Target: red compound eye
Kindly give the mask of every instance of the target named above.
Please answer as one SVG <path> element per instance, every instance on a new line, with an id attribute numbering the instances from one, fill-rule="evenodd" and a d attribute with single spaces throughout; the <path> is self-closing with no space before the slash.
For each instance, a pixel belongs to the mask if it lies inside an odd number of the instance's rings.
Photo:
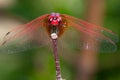
<path id="1" fill-rule="evenodd" d="M 57 18 L 58 21 L 61 21 L 61 17 L 59 15 Z"/>
<path id="2" fill-rule="evenodd" d="M 48 20 L 49 19 L 51 22 L 53 20 L 53 16 L 49 16 Z"/>

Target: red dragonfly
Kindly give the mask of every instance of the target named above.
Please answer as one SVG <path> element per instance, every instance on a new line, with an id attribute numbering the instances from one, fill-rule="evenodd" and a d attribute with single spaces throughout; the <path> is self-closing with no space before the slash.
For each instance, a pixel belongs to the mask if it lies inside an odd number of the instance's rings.
<path id="1" fill-rule="evenodd" d="M 47 44 L 49 40 L 48 40 L 49 38 L 54 39 L 59 38 L 59 39 L 69 31 L 70 33 L 67 34 L 66 39 L 68 35 L 69 37 L 73 31 L 71 28 L 73 28 L 79 32 L 80 32 L 86 35 L 102 44 L 102 45 L 103 46 L 98 49 L 94 49 L 96 48 L 91 45 L 89 45 L 89 43 L 82 41 L 80 43 L 80 48 L 88 49 L 93 50 L 91 49 L 102 51 L 104 52 L 115 51 L 116 49 L 117 48 L 115 43 L 118 41 L 118 36 L 110 30 L 100 26 L 97 26 L 95 25 L 82 20 L 65 14 L 53 13 L 49 14 L 46 14 L 39 17 L 35 19 L 30 22 L 23 25 L 17 27 L 6 33 L 4 37 L 2 42 L 0 43 L 2 47 L 8 48 L 10 49 L 7 49 L 8 51 L 2 49 L 2 51 L 8 52 L 9 53 L 13 53 L 18 51 L 18 52 L 26 50 L 32 47 L 31 45 L 35 39 L 33 36 L 38 36 L 36 37 L 37 42 L 40 42 L 40 44 L 36 43 L 36 44 L 41 45 L 44 43 L 45 44 Z M 16 44 L 18 45 L 14 46 L 16 48 L 11 48 L 7 47 L 11 45 L 12 41 L 15 45 Z M 78 34 L 78 37 L 80 37 L 80 34 Z M 24 44 L 24 45 L 22 48 L 21 46 Z M 72 36 L 73 37 L 76 35 Z M 47 35 L 46 33 L 47 31 Z M 38 40 L 39 39 L 41 40 Z"/>
<path id="2" fill-rule="evenodd" d="M 62 80 L 59 67 L 60 66 L 59 63 L 57 52 L 57 40 L 61 38 L 70 28 L 71 30 L 66 37 L 66 38 L 70 36 L 72 31 L 75 30 L 78 32 L 90 37 L 93 40 L 95 40 L 100 43 L 101 47 L 99 47 L 99 51 L 115 51 L 116 49 L 117 48 L 115 43 L 118 41 L 118 36 L 110 30 L 100 26 L 97 26 L 95 25 L 82 20 L 65 14 L 53 13 L 49 14 L 46 14 L 39 17 L 35 19 L 30 22 L 15 28 L 5 34 L 5 35 L 2 42 L 1 43 L 0 52 L 5 53 L 3 52 L 10 53 L 15 53 L 20 51 L 24 51 L 28 49 L 29 49 L 35 45 L 39 45 L 37 46 L 44 44 L 48 44 L 46 43 L 52 40 L 53 44 L 55 60 L 56 66 L 57 80 Z M 87 42 L 81 41 L 79 45 L 81 45 L 78 47 L 83 48 L 89 50 L 98 50 L 98 48 L 96 49 L 97 48 L 91 45 L 91 44 Z M 80 37 L 80 35 L 79 35 L 75 37 Z M 72 27 L 74 29 L 71 29 Z M 73 37 L 75 36 L 74 34 Z M 68 41 L 70 41 L 69 39 Z M 94 45 L 96 45 L 95 43 Z M 11 46 L 13 47 L 10 47 Z"/>

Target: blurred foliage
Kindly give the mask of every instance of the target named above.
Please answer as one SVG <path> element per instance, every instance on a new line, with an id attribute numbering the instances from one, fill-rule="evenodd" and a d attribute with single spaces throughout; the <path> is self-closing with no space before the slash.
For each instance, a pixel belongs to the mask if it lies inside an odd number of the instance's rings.
<path id="1" fill-rule="evenodd" d="M 41 48 L 39 49 L 35 49 L 24 52 L 20 54 L 12 54 L 14 55 L 8 54 L 0 54 L 0 80 L 55 80 L 55 67 L 54 62 L 53 55 L 52 51 L 47 48 Z M 6 10 L 8 11 L 15 15 L 21 16 L 21 17 L 25 18 L 30 21 L 31 20 L 37 17 L 47 13 L 56 12 L 63 13 L 82 18 L 84 13 L 85 7 L 85 2 L 82 0 L 56 0 L 31 0 L 18 0 L 16 4 L 8 9 Z M 108 54 L 99 54 L 99 67 L 98 72 L 96 75 L 96 80 L 120 80 L 120 53 L 119 55 L 120 51 L 119 49 L 120 45 L 118 42 L 118 51 L 114 53 Z M 106 11 L 104 23 L 105 26 L 120 35 L 120 11 L 119 6 L 120 8 L 120 0 L 106 0 Z M 65 80 L 73 80 L 75 76 L 74 77 L 75 73 L 74 67 L 65 61 L 64 59 L 60 58 L 61 62 L 62 72 L 63 77 L 67 79 Z"/>

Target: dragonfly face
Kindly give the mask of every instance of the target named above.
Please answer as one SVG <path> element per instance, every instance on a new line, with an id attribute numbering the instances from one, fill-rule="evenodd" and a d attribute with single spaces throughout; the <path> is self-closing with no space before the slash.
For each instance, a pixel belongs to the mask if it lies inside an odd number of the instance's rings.
<path id="1" fill-rule="evenodd" d="M 56 39 L 63 33 L 66 26 L 67 26 L 66 23 L 67 22 L 64 17 L 61 17 L 59 13 L 51 13 L 49 16 L 47 22 L 48 20 L 48 25 L 46 25 L 46 28 L 49 35 L 52 39 Z"/>
<path id="2" fill-rule="evenodd" d="M 60 23 L 62 20 L 59 13 L 51 13 L 51 15 L 49 17 L 49 21 L 51 25 L 56 26 L 60 25 Z"/>

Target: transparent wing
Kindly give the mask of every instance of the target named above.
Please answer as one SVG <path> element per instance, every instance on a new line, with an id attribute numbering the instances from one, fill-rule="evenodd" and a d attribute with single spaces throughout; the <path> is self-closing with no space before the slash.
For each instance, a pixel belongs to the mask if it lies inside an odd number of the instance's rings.
<path id="1" fill-rule="evenodd" d="M 103 27 L 97 26 L 95 25 L 82 20 L 68 15 L 62 14 L 64 15 L 60 15 L 66 18 L 68 22 L 68 25 L 73 27 L 79 31 L 80 33 L 81 31 L 81 37 L 82 35 L 87 37 L 87 39 L 90 38 L 92 38 L 88 40 L 90 41 L 86 40 L 81 40 L 80 42 L 80 46 L 81 50 L 83 48 L 89 50 L 99 50 L 101 52 L 107 52 L 116 51 L 117 47 L 115 43 L 118 42 L 119 38 L 118 39 L 118 35 L 117 35 L 110 30 Z M 99 48 L 98 46 L 97 48 L 98 44 L 93 41 L 97 41 L 99 44 Z"/>
<path id="2" fill-rule="evenodd" d="M 29 49 L 33 48 L 33 46 L 37 46 L 41 45 L 34 42 L 35 38 L 34 37 L 38 31 L 41 31 L 41 35 L 40 33 L 41 36 L 42 32 L 40 29 L 43 29 L 39 26 L 43 26 L 44 21 L 47 17 L 49 14 L 44 14 L 46 15 L 41 16 L 38 18 L 28 23 L 15 28 L 5 34 L 5 35 L 0 43 L 0 53 L 16 53 L 28 50 Z M 39 36 L 39 39 L 43 37 Z"/>
<path id="3" fill-rule="evenodd" d="M 62 36 L 59 37 L 58 42 L 59 44 L 58 45 L 59 49 L 58 47 L 59 51 L 59 52 L 64 53 L 67 53 L 68 52 L 70 56 L 70 52 L 75 51 L 73 50 L 78 50 L 79 48 L 78 42 L 80 39 L 80 33 L 78 32 L 79 31 L 74 28 L 75 27 L 68 26 L 70 27 L 66 29 L 62 35 Z M 63 51 L 64 52 L 62 52 L 62 51 Z"/>

